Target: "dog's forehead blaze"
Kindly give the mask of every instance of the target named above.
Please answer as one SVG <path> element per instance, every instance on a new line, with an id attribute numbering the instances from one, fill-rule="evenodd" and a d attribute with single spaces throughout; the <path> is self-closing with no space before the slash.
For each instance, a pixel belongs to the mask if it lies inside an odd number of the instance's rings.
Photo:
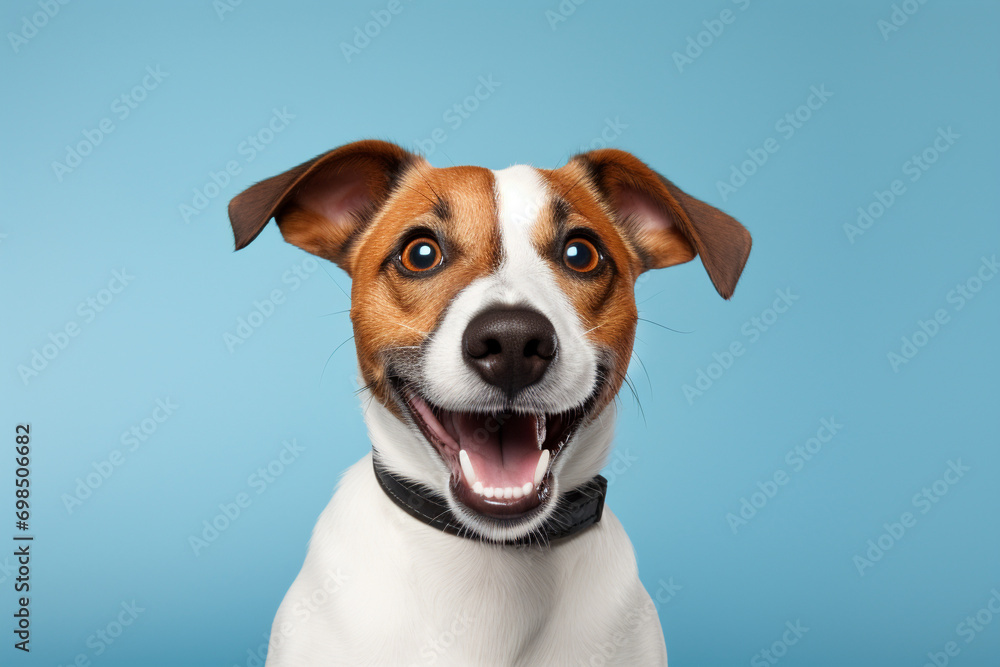
<path id="1" fill-rule="evenodd" d="M 562 248 L 552 249 L 558 241 L 559 225 L 555 224 L 557 198 L 569 205 L 561 213 L 567 217 L 561 226 L 565 229 L 584 228 L 600 239 L 614 268 L 594 278 L 585 278 L 573 275 L 560 266 L 554 266 L 553 274 L 561 290 L 573 305 L 589 340 L 612 356 L 614 374 L 618 379 L 625 374 L 631 355 L 637 318 L 633 287 L 641 265 L 639 256 L 612 220 L 612 215 L 590 184 L 582 167 L 572 163 L 556 170 L 539 170 L 554 198 L 540 215 L 533 231 L 533 242 L 540 253 L 554 263 L 562 261 Z"/>
<path id="2" fill-rule="evenodd" d="M 500 242 L 492 171 L 478 167 L 459 167 L 443 168 L 417 167 L 408 171 L 388 201 L 357 242 L 352 259 L 352 297 L 351 316 L 362 374 L 370 384 L 384 379 L 384 351 L 419 345 L 435 327 L 450 301 L 472 281 L 495 270 L 500 258 Z M 438 232 L 448 263 L 446 269 L 424 277 L 404 277 L 386 263 L 409 234 L 420 227 Z"/>

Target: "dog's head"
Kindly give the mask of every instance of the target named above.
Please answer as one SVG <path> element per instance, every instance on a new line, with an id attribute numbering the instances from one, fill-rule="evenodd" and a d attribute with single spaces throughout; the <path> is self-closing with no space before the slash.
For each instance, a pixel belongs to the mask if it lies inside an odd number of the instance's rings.
<path id="1" fill-rule="evenodd" d="M 628 152 L 608 148 L 578 155 L 556 171 L 517 165 L 498 172 L 478 167 L 433 168 L 422 158 L 381 140 L 349 144 L 255 185 L 232 200 L 229 211 L 238 250 L 252 241 L 273 216 L 286 240 L 343 268 L 352 278 L 351 316 L 362 379 L 373 398 L 367 417 L 377 458 L 389 469 L 441 494 L 464 526 L 493 539 L 515 539 L 529 534 L 551 515 L 562 494 L 588 481 L 602 469 L 610 446 L 615 398 L 629 365 L 637 319 L 633 287 L 642 271 L 684 263 L 699 255 L 720 295 L 730 298 L 751 249 L 750 234 L 733 218 L 686 194 Z"/>

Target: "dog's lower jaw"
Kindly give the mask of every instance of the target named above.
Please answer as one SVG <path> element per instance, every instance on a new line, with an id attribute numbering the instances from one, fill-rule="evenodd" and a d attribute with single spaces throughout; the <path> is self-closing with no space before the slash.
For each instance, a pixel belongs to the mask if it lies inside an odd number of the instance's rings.
<path id="1" fill-rule="evenodd" d="M 613 402 L 582 424 L 553 463 L 548 482 L 549 495 L 545 502 L 528 516 L 508 522 L 482 516 L 459 501 L 450 485 L 452 471 L 434 448 L 415 427 L 402 422 L 382 404 L 365 399 L 365 420 L 377 461 L 396 475 L 427 486 L 432 492 L 446 500 L 456 520 L 472 533 L 497 542 L 517 540 L 536 533 L 554 511 L 562 494 L 585 484 L 601 471 L 611 449 L 615 419 L 615 407 Z"/>
<path id="2" fill-rule="evenodd" d="M 639 581 L 631 545 L 619 522 L 608 509 L 600 523 L 571 538 L 544 548 L 500 546 L 445 534 L 407 515 L 383 493 L 372 472 L 369 455 L 346 472 L 333 499 L 318 521 L 303 568 L 285 598 L 274 621 L 267 663 L 269 667 L 344 665 L 558 665 L 563 664 L 666 665 L 665 648 L 655 606 Z"/>

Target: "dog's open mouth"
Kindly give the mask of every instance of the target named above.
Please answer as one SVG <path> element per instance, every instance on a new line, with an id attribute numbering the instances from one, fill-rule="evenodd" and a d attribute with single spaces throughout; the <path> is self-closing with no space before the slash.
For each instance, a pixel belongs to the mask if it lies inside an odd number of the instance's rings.
<path id="1" fill-rule="evenodd" d="M 519 518 L 537 508 L 548 498 L 552 466 L 586 414 L 586 408 L 558 414 L 484 413 L 451 411 L 434 406 L 415 394 L 409 394 L 406 399 L 411 415 L 424 435 L 438 451 L 451 470 L 451 489 L 459 501 L 476 512 L 499 519 Z"/>

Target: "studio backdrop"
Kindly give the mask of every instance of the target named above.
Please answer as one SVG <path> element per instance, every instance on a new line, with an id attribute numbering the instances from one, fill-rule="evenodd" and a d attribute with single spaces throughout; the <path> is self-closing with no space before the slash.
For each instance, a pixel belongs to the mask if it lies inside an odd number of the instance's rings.
<path id="1" fill-rule="evenodd" d="M 754 236 L 753 252 L 732 300 L 719 299 L 700 261 L 645 274 L 634 287 L 641 320 L 607 476 L 608 502 L 634 543 L 641 579 L 655 601 L 672 665 L 994 666 L 1000 658 L 1000 451 L 997 432 L 1000 279 L 997 3 L 971 0 L 625 2 L 568 0 L 490 3 L 371 0 L 350 3 L 211 0 L 151 3 L 18 0 L 4 4 L 0 246 L 2 386 L 0 433 L 0 662 L 4 665 L 261 666 L 271 620 L 303 561 L 311 529 L 345 469 L 371 450 L 361 415 L 347 274 L 285 242 L 273 224 L 247 249 L 235 254 L 226 204 L 246 187 L 344 143 L 365 138 L 390 139 L 435 165 L 558 167 L 577 152 L 608 146 L 631 151 L 687 191 L 738 218 Z"/>

